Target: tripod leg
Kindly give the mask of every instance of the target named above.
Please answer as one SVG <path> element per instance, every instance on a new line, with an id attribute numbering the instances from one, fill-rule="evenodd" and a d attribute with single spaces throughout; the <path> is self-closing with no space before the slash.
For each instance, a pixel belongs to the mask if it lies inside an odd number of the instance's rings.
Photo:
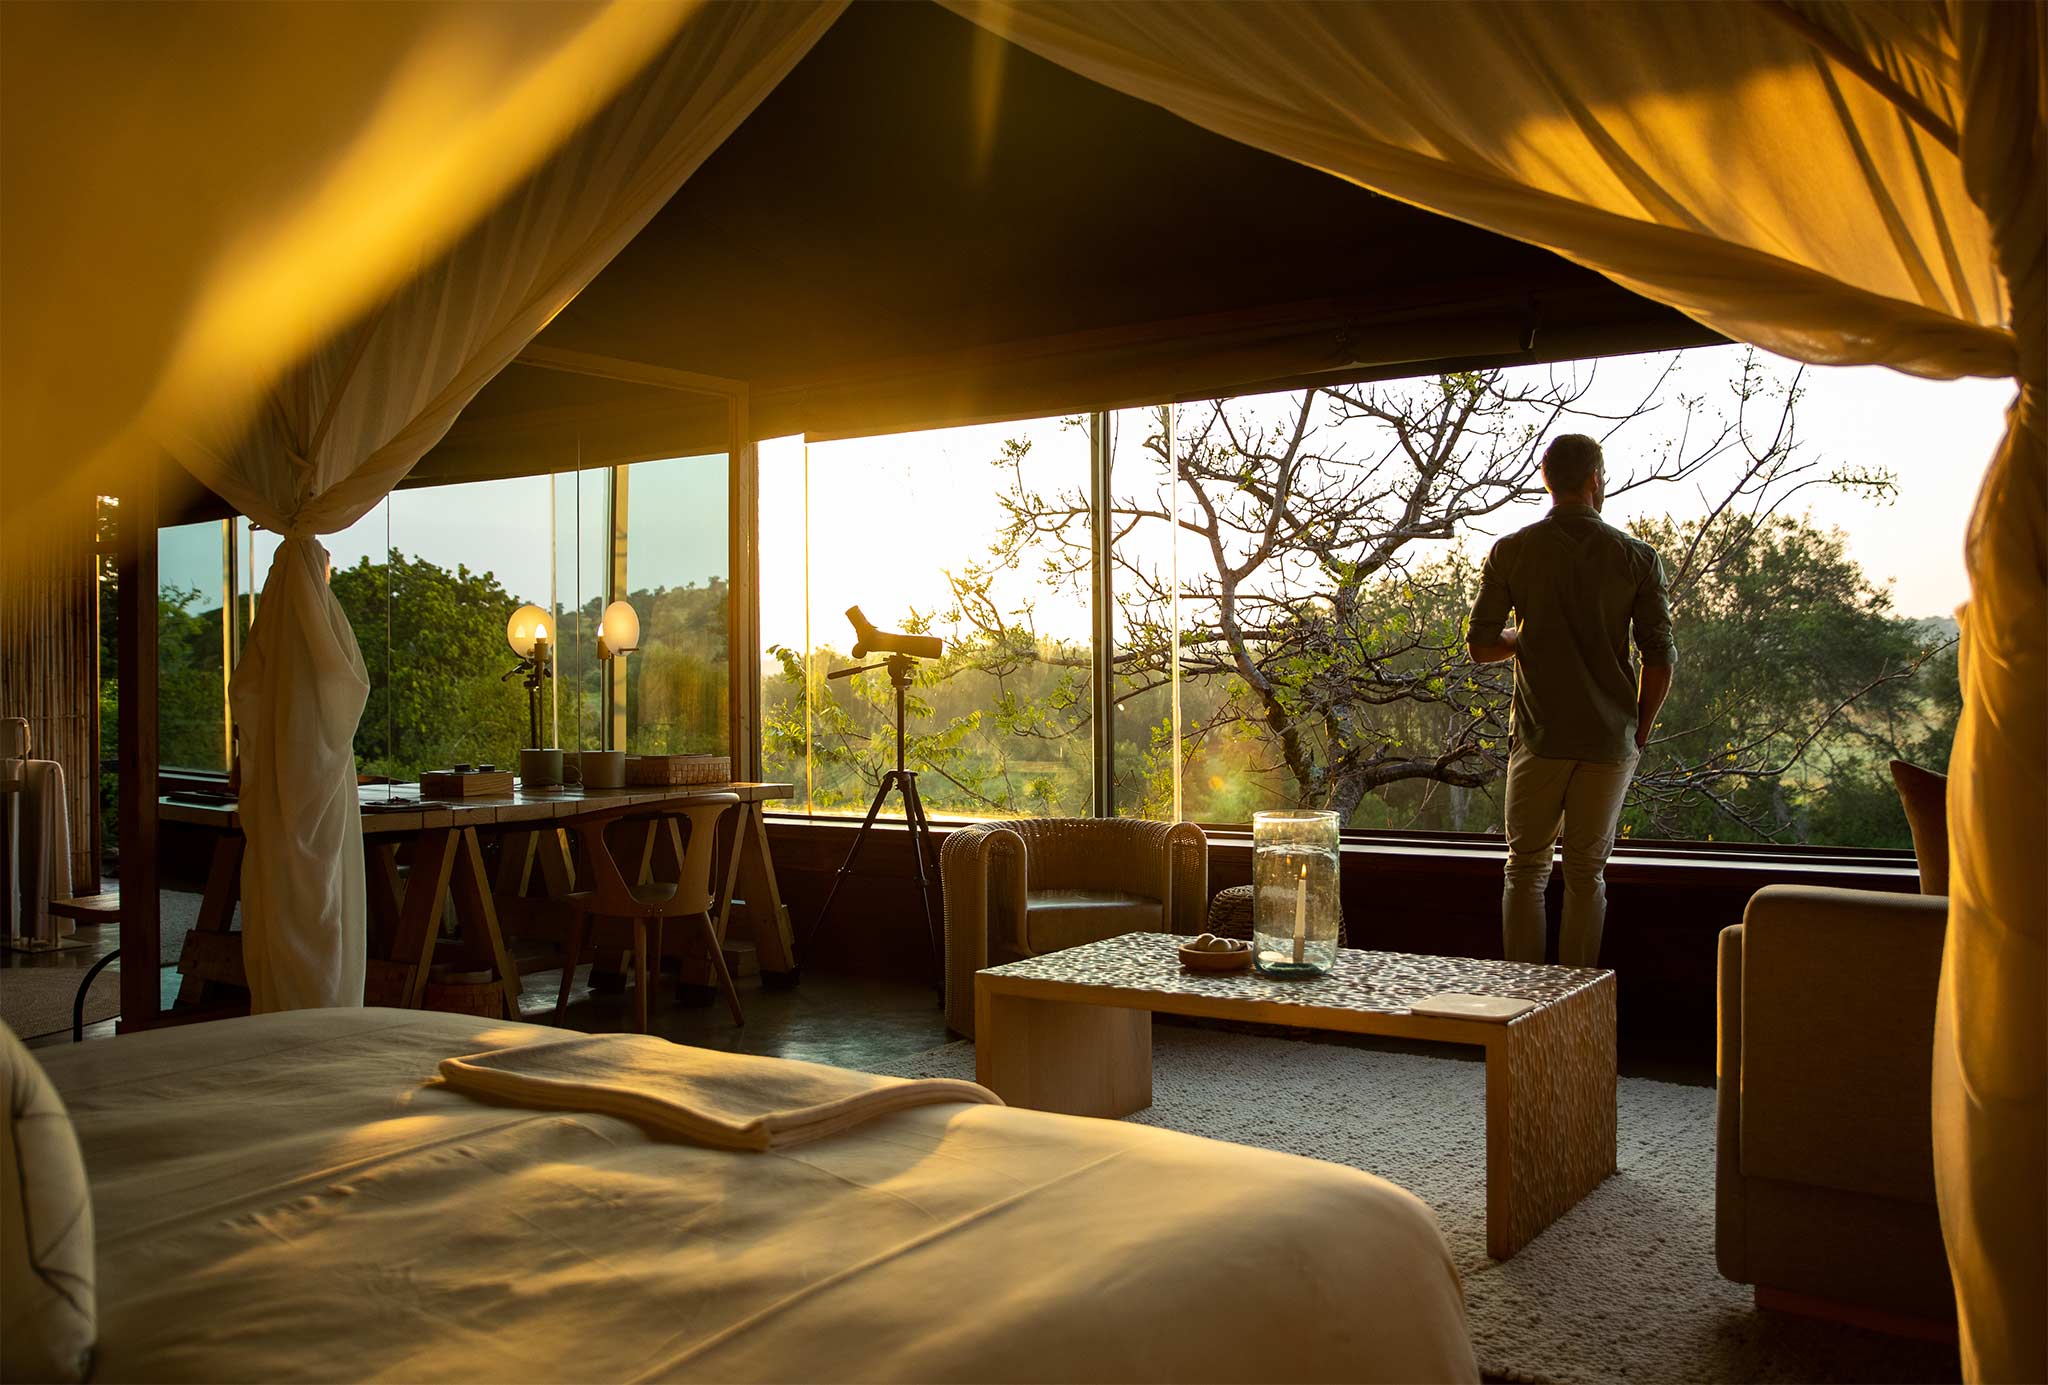
<path id="1" fill-rule="evenodd" d="M 841 887 L 850 874 L 863 846 L 896 779 L 896 771 L 885 772 L 872 802 L 845 859 L 836 876 L 816 920 L 800 945 L 801 950 L 807 954 L 830 915 L 832 906 Z"/>
<path id="2" fill-rule="evenodd" d="M 937 881 L 939 877 L 939 857 L 919 788 L 914 775 L 908 776 L 908 792 L 914 804 L 916 837 L 919 849 L 932 880 Z"/>
<path id="3" fill-rule="evenodd" d="M 906 815 L 911 830 L 919 889 L 924 912 L 936 979 L 942 995 L 945 982 L 943 938 L 932 906 L 931 893 L 932 878 L 937 876 L 937 863 L 931 856 L 931 834 L 914 773 L 903 775 Z"/>

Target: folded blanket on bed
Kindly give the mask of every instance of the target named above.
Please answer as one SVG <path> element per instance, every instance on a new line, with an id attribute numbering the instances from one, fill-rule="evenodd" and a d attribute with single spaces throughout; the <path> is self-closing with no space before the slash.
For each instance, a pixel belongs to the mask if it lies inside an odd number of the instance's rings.
<path id="1" fill-rule="evenodd" d="M 500 1102 L 529 1107 L 582 1111 L 624 1118 L 655 1132 L 707 1147 L 758 1151 L 795 1145 L 832 1135 L 883 1115 L 918 1106 L 949 1103 L 1003 1104 L 998 1096 L 978 1084 L 956 1079 L 894 1079 L 802 1062 L 705 1051 L 639 1035 L 599 1035 L 447 1058 L 438 1065 L 441 1078 L 449 1087 Z"/>

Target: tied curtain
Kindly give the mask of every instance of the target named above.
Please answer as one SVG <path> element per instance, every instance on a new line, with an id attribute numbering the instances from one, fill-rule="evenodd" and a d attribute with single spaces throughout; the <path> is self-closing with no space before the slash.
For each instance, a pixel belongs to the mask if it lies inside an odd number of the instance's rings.
<path id="1" fill-rule="evenodd" d="M 438 256 L 422 257 L 393 293 L 328 337 L 256 395 L 256 410 L 195 407 L 156 421 L 152 433 L 187 469 L 255 522 L 282 535 L 229 696 L 242 739 L 241 815 L 247 842 L 242 881 L 244 958 L 255 1011 L 363 1002 L 367 903 L 352 741 L 370 684 L 352 630 L 327 585 L 328 557 L 317 536 L 343 529 L 376 505 L 450 426 L 463 407 L 633 236 L 830 25 L 840 3 L 713 6 L 674 11 L 673 33 L 609 100 Z M 245 392 L 246 374 L 227 374 L 216 397 L 231 405 Z M 334 216 L 375 218 L 372 206 L 341 206 Z"/>
<path id="2" fill-rule="evenodd" d="M 2042 1307 L 2048 1300 L 2048 1167 L 2044 1167 L 2044 967 L 2048 953 L 2048 426 L 2044 201 L 2048 203 L 2048 92 L 2043 79 L 2044 7 L 2039 3 L 1758 3 L 1742 5 L 1288 4 L 943 0 L 951 9 L 1046 58 L 1214 131 L 1421 207 L 1546 247 L 1731 336 L 1813 364 L 1879 363 L 1929 377 L 2015 376 L 2022 387 L 1982 487 L 1965 546 L 1973 596 L 1960 614 L 1965 707 L 1950 768 L 1952 887 L 1934 1066 L 1937 1186 L 1959 1306 L 1964 1367 L 1973 1379 L 2048 1378 Z"/>

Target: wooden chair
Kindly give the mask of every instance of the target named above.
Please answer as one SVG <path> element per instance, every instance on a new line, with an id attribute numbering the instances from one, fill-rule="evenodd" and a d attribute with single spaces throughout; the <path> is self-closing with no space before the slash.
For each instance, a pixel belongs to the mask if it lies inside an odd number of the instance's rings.
<path id="1" fill-rule="evenodd" d="M 710 879 L 719 821 L 740 802 L 735 794 L 717 794 L 667 810 L 667 815 L 689 818 L 690 828 L 677 881 L 629 884 L 605 838 L 606 827 L 625 818 L 647 816 L 630 808 L 575 820 L 572 824 L 582 846 L 585 877 L 591 887 L 565 896 L 572 912 L 555 1015 L 556 1025 L 562 1024 L 576 969 L 587 948 L 623 946 L 597 936 L 613 923 L 629 929 L 634 965 L 636 1032 L 647 1033 L 650 994 L 659 981 L 663 921 L 672 918 L 695 919 L 736 1025 L 743 1024 L 743 1012 L 710 915 L 716 904 Z"/>

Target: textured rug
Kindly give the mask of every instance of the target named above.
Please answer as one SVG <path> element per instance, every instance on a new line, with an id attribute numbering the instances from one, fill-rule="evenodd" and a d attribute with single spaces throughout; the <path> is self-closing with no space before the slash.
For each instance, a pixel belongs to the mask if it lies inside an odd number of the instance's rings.
<path id="1" fill-rule="evenodd" d="M 22 965 L 0 968 L 0 1018 L 22 1040 L 70 1030 L 75 992 L 92 960 L 88 955 L 77 965 Z M 118 1014 L 120 972 L 117 963 L 96 977 L 85 1008 L 85 1019 L 88 1024 Z"/>
<path id="2" fill-rule="evenodd" d="M 165 890 L 160 893 L 160 962 L 166 966 L 175 965 L 180 958 L 187 933 L 197 924 L 202 896 L 193 892 Z M 233 917 L 233 928 L 240 928 L 240 912 L 237 904 Z"/>
<path id="3" fill-rule="evenodd" d="M 1484 1068 L 1480 1062 L 1363 1047 L 1352 1042 L 1268 1038 L 1160 1022 L 1154 1029 L 1154 1104 L 1130 1121 L 1341 1163 L 1379 1175 L 1416 1193 L 1434 1208 L 1464 1280 L 1473 1339 L 1482 1370 L 1493 1379 L 1548 1382 L 1943 1381 L 1959 1379 L 1955 1350 L 1753 1309 L 1750 1289 L 1721 1279 L 1714 1263 L 1714 1093 L 1711 1089 L 1624 1078 L 1619 1096 L 1619 1172 L 1515 1257 L 1494 1263 L 1484 1247 Z M 902 1076 L 974 1077 L 973 1047 L 962 1041 L 891 1063 L 884 1070 Z"/>

